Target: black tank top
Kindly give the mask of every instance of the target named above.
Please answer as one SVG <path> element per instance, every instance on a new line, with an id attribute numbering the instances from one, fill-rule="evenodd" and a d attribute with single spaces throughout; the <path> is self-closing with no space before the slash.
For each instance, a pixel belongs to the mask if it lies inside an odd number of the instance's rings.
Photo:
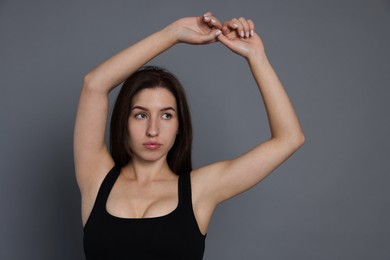
<path id="1" fill-rule="evenodd" d="M 177 208 L 167 215 L 157 217 L 145 218 L 122 218 L 114 216 L 107 212 L 106 207 L 106 202 L 111 190 L 119 175 L 120 171 L 120 167 L 114 166 L 109 172 L 103 181 L 99 190 L 94 206 L 85 226 L 83 242 L 85 255 L 88 260 L 93 259 L 103 259 L 112 260 L 116 259 L 137 260 L 151 259 L 156 260 L 200 260 L 203 258 L 206 236 L 201 233 L 198 226 L 193 212 L 191 194 L 191 183 L 189 174 L 180 175 L 178 183 L 178 204 Z"/>

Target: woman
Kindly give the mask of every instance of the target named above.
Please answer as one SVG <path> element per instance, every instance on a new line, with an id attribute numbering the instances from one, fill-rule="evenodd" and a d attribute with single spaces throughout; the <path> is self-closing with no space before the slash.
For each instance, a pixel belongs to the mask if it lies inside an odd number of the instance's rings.
<path id="1" fill-rule="evenodd" d="M 294 110 L 284 89 L 267 59 L 262 41 L 256 33 L 253 21 L 242 18 L 230 20 L 222 24 L 211 12 L 199 17 L 182 18 L 113 56 L 98 66 L 85 76 L 79 102 L 74 135 L 74 150 L 76 177 L 82 196 L 82 218 L 84 226 L 84 248 L 87 259 L 203 259 L 204 241 L 209 223 L 214 210 L 218 204 L 247 190 L 262 180 L 297 150 L 304 142 L 304 136 Z M 199 44 L 208 44 L 218 42 L 246 59 L 262 96 L 266 109 L 272 136 L 239 158 L 215 163 L 193 170 L 191 164 L 191 126 L 184 94 L 179 83 L 173 75 L 164 70 L 152 67 L 140 68 L 151 59 L 178 43 Z M 107 148 L 104 141 L 108 106 L 108 94 L 112 89 L 125 80 L 113 112 L 111 128 L 111 154 Z"/>

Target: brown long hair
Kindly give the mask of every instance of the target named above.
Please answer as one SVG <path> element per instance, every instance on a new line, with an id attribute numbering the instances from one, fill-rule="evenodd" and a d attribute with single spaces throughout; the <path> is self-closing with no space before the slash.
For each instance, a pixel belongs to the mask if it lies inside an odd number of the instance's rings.
<path id="1" fill-rule="evenodd" d="M 123 168 L 132 158 L 129 144 L 128 121 L 132 101 L 133 97 L 143 89 L 150 88 L 162 87 L 170 91 L 175 97 L 178 110 L 179 128 L 174 144 L 167 156 L 167 161 L 170 168 L 177 175 L 188 173 L 192 170 L 192 161 L 191 157 L 192 145 L 192 127 L 189 109 L 184 89 L 178 79 L 170 72 L 164 68 L 153 66 L 145 66 L 138 70 L 128 77 L 126 81 L 124 82 L 118 95 L 112 113 L 110 129 L 110 152 L 116 164 Z"/>

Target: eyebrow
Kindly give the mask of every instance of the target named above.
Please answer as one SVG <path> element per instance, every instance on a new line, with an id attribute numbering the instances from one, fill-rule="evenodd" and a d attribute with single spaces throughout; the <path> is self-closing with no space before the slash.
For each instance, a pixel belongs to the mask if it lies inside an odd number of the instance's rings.
<path id="1" fill-rule="evenodd" d="M 138 109 L 146 111 L 149 111 L 149 109 L 145 107 L 137 105 L 135 107 L 134 105 L 131 109 L 131 110 Z M 172 110 L 176 112 L 176 111 L 173 107 L 169 106 L 170 107 L 164 107 L 159 110 L 162 111 Z"/>

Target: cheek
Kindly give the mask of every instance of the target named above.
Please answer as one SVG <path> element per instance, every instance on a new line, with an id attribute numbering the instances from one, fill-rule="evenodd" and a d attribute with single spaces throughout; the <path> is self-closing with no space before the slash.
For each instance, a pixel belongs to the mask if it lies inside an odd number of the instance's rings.
<path id="1" fill-rule="evenodd" d="M 128 123 L 128 129 L 127 127 L 129 138 L 129 140 L 135 139 L 139 138 L 139 137 L 144 131 L 140 125 Z"/>
<path id="2" fill-rule="evenodd" d="M 174 143 L 177 135 L 178 127 L 178 123 L 174 123 L 176 124 L 171 124 L 168 126 L 167 126 L 165 130 L 166 130 L 166 137 L 171 140 L 172 144 Z"/>

